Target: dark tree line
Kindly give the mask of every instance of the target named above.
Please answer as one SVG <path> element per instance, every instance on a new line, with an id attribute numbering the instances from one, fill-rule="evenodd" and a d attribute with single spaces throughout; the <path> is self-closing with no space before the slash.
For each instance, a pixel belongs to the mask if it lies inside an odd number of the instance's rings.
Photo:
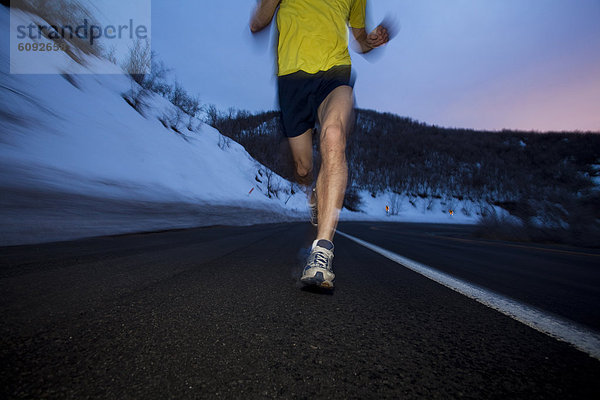
<path id="1" fill-rule="evenodd" d="M 430 195 L 449 194 L 458 197 L 463 197 L 501 202 L 530 197 L 547 198 L 554 192 L 568 191 L 578 193 L 592 188 L 593 165 L 597 163 L 600 152 L 600 136 L 594 134 L 517 132 L 513 131 L 487 132 L 459 129 L 448 129 L 425 125 L 408 119 L 371 111 L 359 110 L 355 131 L 350 143 L 349 153 L 352 167 L 358 170 L 358 185 L 376 191 L 388 187 L 401 192 Z"/>
<path id="2" fill-rule="evenodd" d="M 547 218 L 553 223 L 582 217 L 573 210 L 585 210 L 586 218 L 597 221 L 600 216 L 600 197 L 591 178 L 599 176 L 600 154 L 600 135 L 595 133 L 567 132 L 542 133 L 504 130 L 496 132 L 441 128 L 391 114 L 359 109 L 356 113 L 354 129 L 348 141 L 348 157 L 350 169 L 350 193 L 358 189 L 366 189 L 374 193 L 389 190 L 414 196 L 429 197 L 450 196 L 498 204 L 521 218 Z M 254 115 L 243 111 L 223 113 L 214 110 L 208 122 L 225 135 L 242 144 L 254 158 L 288 179 L 292 178 L 291 161 L 281 131 L 278 113 L 273 111 Z"/>

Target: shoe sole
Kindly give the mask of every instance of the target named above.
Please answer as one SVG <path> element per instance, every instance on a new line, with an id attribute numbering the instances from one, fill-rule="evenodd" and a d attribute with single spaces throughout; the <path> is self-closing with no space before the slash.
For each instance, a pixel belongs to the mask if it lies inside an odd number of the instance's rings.
<path id="1" fill-rule="evenodd" d="M 326 289 L 333 289 L 334 285 L 333 283 L 333 279 L 329 280 L 325 279 L 325 278 L 322 272 L 317 272 L 311 277 L 305 277 L 307 276 L 301 278 L 301 282 L 306 286 L 314 286 Z"/>

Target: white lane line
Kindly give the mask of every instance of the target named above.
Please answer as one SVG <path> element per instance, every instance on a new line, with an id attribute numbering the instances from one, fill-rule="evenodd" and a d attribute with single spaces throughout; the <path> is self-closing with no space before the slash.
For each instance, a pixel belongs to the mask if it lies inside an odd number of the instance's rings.
<path id="1" fill-rule="evenodd" d="M 600 361 L 600 334 L 585 328 L 569 320 L 547 314 L 543 311 L 519 302 L 436 270 L 428 266 L 402 256 L 337 230 L 337 233 L 399 264 L 463 295 L 477 301 L 510 317 L 538 331 L 557 339 L 568 343 Z"/>

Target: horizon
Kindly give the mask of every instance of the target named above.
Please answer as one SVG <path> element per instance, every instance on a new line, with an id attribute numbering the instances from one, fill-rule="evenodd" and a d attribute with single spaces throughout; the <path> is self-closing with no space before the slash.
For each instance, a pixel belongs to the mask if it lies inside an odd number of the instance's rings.
<path id="1" fill-rule="evenodd" d="M 389 114 L 395 117 L 409 120 L 410 123 L 421 124 L 431 127 L 448 130 L 471 131 L 481 133 L 514 133 L 537 134 L 600 134 L 600 130 L 595 131 L 589 130 L 585 131 L 581 130 L 540 131 L 536 130 L 510 129 L 504 128 L 496 130 L 457 127 L 437 125 L 415 119 L 409 116 L 405 116 L 391 112 L 359 107 L 353 108 L 358 111 L 369 111 L 381 114 Z M 249 112 L 253 115 L 267 114 L 280 111 L 276 109 L 264 110 L 260 110 L 253 112 L 243 109 L 229 108 L 236 112 Z M 217 110 L 221 112 L 227 112 L 230 110 Z"/>

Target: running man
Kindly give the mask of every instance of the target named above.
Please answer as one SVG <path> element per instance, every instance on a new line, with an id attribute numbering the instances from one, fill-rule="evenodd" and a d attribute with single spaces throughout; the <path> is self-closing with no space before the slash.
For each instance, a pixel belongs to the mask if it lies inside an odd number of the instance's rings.
<path id="1" fill-rule="evenodd" d="M 354 102 L 353 85 L 351 78 L 351 60 L 348 49 L 348 27 L 350 27 L 359 52 L 365 53 L 388 42 L 389 36 L 386 28 L 380 25 L 368 35 L 365 29 L 366 0 L 260 0 L 250 22 L 250 28 L 253 33 L 259 32 L 270 24 L 277 9 L 277 27 L 279 32 L 278 49 L 278 94 L 284 133 L 288 139 L 295 166 L 296 180 L 307 188 L 312 223 L 317 226 L 317 234 L 301 277 L 302 284 L 328 288 L 333 288 L 335 276 L 332 266 L 334 245 L 333 240 L 346 189 L 348 170 L 345 152 L 347 136 L 351 128 Z M 320 139 L 321 167 L 313 190 L 313 168 L 312 145 L 313 131 L 317 122 L 320 127 Z"/>

